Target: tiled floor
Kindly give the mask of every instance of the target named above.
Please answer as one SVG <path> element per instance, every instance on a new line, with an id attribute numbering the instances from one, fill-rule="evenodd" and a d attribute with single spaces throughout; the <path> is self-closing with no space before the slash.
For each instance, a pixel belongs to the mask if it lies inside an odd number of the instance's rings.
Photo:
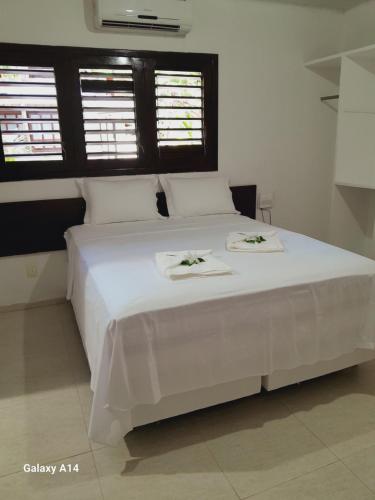
<path id="1" fill-rule="evenodd" d="M 110 448 L 91 443 L 86 436 L 90 408 L 89 371 L 70 306 L 63 304 L 54 306 L 0 314 L 0 498 L 6 500 L 64 500 L 70 498 L 74 500 L 231 500 L 250 498 L 257 500 L 288 500 L 321 499 L 348 500 L 375 499 L 375 362 L 370 363 L 297 386 L 255 396 L 141 428 L 130 433 L 119 448 Z M 22 472 L 24 464 L 79 464 L 79 472 L 60 472 L 53 475 Z"/>

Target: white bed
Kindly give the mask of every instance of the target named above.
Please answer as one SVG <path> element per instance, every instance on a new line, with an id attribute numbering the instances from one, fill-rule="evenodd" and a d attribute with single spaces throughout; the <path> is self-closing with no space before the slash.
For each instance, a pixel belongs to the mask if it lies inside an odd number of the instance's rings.
<path id="1" fill-rule="evenodd" d="M 266 377 L 334 360 L 331 371 L 338 369 L 336 360 L 349 355 L 354 360 L 374 357 L 375 339 L 375 262 L 299 234 L 279 229 L 279 235 L 285 246 L 285 252 L 265 254 L 234 253 L 225 251 L 225 238 L 230 231 L 269 230 L 268 226 L 238 215 L 221 215 L 169 220 L 72 227 L 66 234 L 69 257 L 69 292 L 91 369 L 91 385 L 94 395 L 89 432 L 93 440 L 115 445 L 133 427 L 163 418 L 258 392 L 262 379 L 271 389 L 275 384 Z M 189 279 L 173 282 L 160 275 L 155 265 L 155 252 L 212 248 L 214 253 L 233 268 L 233 275 Z"/>

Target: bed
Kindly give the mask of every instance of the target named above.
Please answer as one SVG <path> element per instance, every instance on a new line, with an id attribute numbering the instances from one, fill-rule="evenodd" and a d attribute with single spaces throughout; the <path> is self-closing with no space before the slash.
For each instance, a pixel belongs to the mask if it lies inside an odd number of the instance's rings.
<path id="1" fill-rule="evenodd" d="M 133 428 L 147 423 L 259 392 L 262 384 L 270 389 L 329 372 L 373 358 L 375 345 L 375 262 L 294 232 L 277 229 L 286 251 L 276 254 L 239 254 L 225 251 L 225 237 L 230 231 L 269 230 L 270 226 L 240 215 L 209 215 L 182 219 L 119 223 L 96 226 L 84 225 L 72 227 L 66 233 L 69 261 L 69 297 L 73 306 L 91 370 L 91 388 L 94 394 L 88 435 L 95 441 L 115 445 Z M 160 251 L 183 250 L 188 248 L 209 248 L 234 269 L 233 274 L 171 282 L 160 274 L 155 265 L 155 253 Z"/>

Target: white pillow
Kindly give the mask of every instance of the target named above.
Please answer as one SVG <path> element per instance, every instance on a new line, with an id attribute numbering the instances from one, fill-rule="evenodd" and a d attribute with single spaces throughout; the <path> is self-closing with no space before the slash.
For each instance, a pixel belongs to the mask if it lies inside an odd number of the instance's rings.
<path id="1" fill-rule="evenodd" d="M 83 186 L 84 186 L 83 193 L 86 203 L 86 208 L 87 218 L 91 224 L 102 224 L 129 221 L 149 220 L 162 218 L 157 209 L 156 197 L 157 185 L 152 179 L 139 179 L 119 180 L 115 182 L 88 179 L 84 179 Z"/>
<path id="2" fill-rule="evenodd" d="M 172 179 L 186 179 L 193 178 L 197 179 L 202 178 L 216 178 L 219 176 L 218 172 L 211 171 L 207 172 L 189 172 L 166 174 L 159 174 L 159 180 L 162 188 L 165 193 L 168 207 L 169 217 L 176 217 L 177 215 L 173 202 L 172 195 L 169 185 L 169 181 Z"/>
<path id="3" fill-rule="evenodd" d="M 155 192 L 160 191 L 160 187 L 159 180 L 157 175 L 134 175 L 130 176 L 124 176 L 102 177 L 92 177 L 88 178 L 76 179 L 76 183 L 81 193 L 81 196 L 85 199 L 86 203 L 86 209 L 84 219 L 84 224 L 91 224 L 89 211 L 87 207 L 87 200 L 88 196 L 85 187 L 88 182 L 94 181 L 98 181 L 116 183 L 123 181 L 127 181 L 131 182 L 135 180 L 150 180 L 155 188 Z"/>
<path id="4" fill-rule="evenodd" d="M 227 179 L 222 177 L 202 177 L 198 178 L 171 178 L 168 180 L 170 195 L 168 199 L 168 208 L 171 201 L 174 213 L 172 217 L 182 217 L 208 215 L 211 214 L 224 214 L 239 213 L 235 208 L 233 201 L 232 194 Z"/>

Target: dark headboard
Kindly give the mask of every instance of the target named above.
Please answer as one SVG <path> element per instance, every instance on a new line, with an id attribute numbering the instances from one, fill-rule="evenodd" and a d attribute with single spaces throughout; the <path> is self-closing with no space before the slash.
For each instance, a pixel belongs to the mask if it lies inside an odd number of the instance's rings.
<path id="1" fill-rule="evenodd" d="M 66 249 L 63 235 L 67 228 L 76 225 L 82 224 L 85 210 L 85 201 L 81 198 L 43 200 L 20 202 L 0 203 L 0 257 Z M 256 185 L 231 187 L 235 207 L 244 215 L 252 218 L 256 217 Z M 165 193 L 158 193 L 158 210 L 163 215 L 168 215 Z"/>

